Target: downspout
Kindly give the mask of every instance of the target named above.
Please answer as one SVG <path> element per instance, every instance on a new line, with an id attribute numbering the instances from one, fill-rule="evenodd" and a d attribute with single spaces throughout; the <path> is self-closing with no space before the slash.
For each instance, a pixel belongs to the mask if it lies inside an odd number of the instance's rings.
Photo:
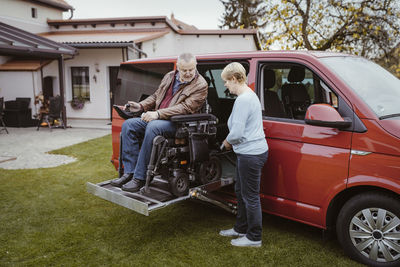
<path id="1" fill-rule="evenodd" d="M 139 58 L 141 53 L 142 54 L 145 55 L 143 56 L 147 58 L 148 56 L 145 52 L 137 47 L 134 42 L 132 42 L 132 46 L 128 46 L 128 50 L 130 50 L 134 52 L 134 51 L 139 52 Z"/>
<path id="2" fill-rule="evenodd" d="M 72 9 L 69 9 L 71 13 L 70 17 L 67 19 L 70 20 L 73 18 L 73 14 L 74 8 L 70 8 Z"/>
<path id="3" fill-rule="evenodd" d="M 125 60 L 125 58 L 124 47 L 121 48 L 122 62 L 126 61 Z"/>

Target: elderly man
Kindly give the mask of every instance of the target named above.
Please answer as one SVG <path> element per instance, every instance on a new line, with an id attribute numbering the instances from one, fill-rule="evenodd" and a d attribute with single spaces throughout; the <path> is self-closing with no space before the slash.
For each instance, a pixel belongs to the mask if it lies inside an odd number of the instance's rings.
<path id="1" fill-rule="evenodd" d="M 122 150 L 120 154 L 124 168 L 124 173 L 122 177 L 110 181 L 112 185 L 122 187 L 122 191 L 137 192 L 145 183 L 146 173 L 150 158 L 153 139 L 158 135 L 162 135 L 166 137 L 173 137 L 175 133 L 175 126 L 172 122 L 168 120 L 171 116 L 194 113 L 198 111 L 202 106 L 207 96 L 208 85 L 204 78 L 199 74 L 196 68 L 197 63 L 196 59 L 192 54 L 184 53 L 179 56 L 177 62 L 177 71 L 171 71 L 164 76 L 159 87 L 154 94 L 139 103 L 129 101 L 131 112 L 143 111 L 141 118 L 132 118 L 127 120 L 123 123 L 121 132 Z M 139 146 L 142 140 L 142 147 Z"/>

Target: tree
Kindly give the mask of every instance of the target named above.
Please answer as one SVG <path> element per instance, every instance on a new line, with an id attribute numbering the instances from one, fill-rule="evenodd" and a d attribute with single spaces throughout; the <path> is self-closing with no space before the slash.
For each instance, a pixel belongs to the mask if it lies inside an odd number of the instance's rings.
<path id="1" fill-rule="evenodd" d="M 221 28 L 235 29 L 240 28 L 251 28 L 256 29 L 261 28 L 265 26 L 267 22 L 262 20 L 266 12 L 266 7 L 263 0 L 220 0 L 225 7 L 225 11 L 220 20 L 222 24 L 218 26 Z"/>
<path id="2" fill-rule="evenodd" d="M 267 2 L 265 17 L 269 23 L 266 32 L 267 38 L 264 43 L 264 48 L 272 48 L 278 45 L 282 49 L 297 49 L 342 51 L 360 55 L 372 59 L 388 56 L 390 51 L 399 43 L 400 17 L 400 8 L 397 0 L 287 0 Z"/>
<path id="3" fill-rule="evenodd" d="M 399 78 L 400 78 L 400 44 L 394 48 L 388 55 L 388 56 L 382 58 L 377 61 L 380 65 L 384 67 L 395 75 Z"/>

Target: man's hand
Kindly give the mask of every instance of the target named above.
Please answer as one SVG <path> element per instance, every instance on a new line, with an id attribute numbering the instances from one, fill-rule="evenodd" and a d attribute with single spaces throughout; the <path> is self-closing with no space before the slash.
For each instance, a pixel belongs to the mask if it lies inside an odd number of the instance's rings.
<path id="1" fill-rule="evenodd" d="M 141 119 L 146 122 L 150 122 L 151 121 L 159 118 L 159 116 L 157 111 L 150 111 L 146 112 L 141 115 Z"/>
<path id="2" fill-rule="evenodd" d="M 232 145 L 229 143 L 228 143 L 226 139 L 223 141 L 223 145 L 224 144 L 226 150 L 231 150 L 232 149 Z"/>
<path id="3" fill-rule="evenodd" d="M 125 108 L 128 104 L 129 106 L 129 111 L 132 112 L 138 112 L 142 109 L 140 104 L 136 102 L 132 101 L 128 101 L 128 102 L 125 106 Z"/>

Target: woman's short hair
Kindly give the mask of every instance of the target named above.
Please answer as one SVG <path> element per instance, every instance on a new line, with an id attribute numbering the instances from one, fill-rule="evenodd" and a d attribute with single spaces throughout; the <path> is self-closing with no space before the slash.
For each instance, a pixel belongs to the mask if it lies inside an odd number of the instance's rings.
<path id="1" fill-rule="evenodd" d="M 241 64 L 237 62 L 233 62 L 229 64 L 222 70 L 221 77 L 224 80 L 229 80 L 235 77 L 239 83 L 246 83 L 246 71 L 242 64 Z"/>

